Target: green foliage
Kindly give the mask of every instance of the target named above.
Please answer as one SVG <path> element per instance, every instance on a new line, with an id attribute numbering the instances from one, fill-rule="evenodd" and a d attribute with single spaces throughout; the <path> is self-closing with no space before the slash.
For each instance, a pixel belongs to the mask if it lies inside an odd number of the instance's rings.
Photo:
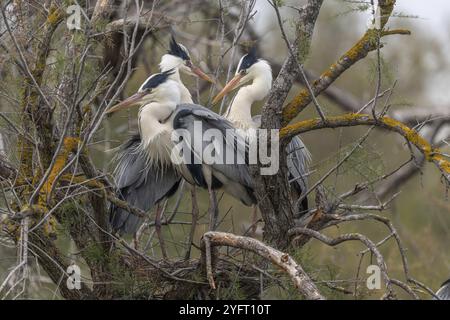
<path id="1" fill-rule="evenodd" d="M 355 177 L 359 181 L 371 181 L 382 176 L 385 172 L 385 165 L 383 156 L 377 148 L 373 147 L 366 143 L 365 145 L 356 148 L 350 156 L 341 165 L 336 172 L 339 176 L 346 177 L 348 181 L 351 177 Z M 350 153 L 354 149 L 356 142 L 340 148 L 339 152 L 324 160 L 320 165 L 321 170 L 327 170 L 334 166 Z M 336 180 L 332 179 L 325 181 L 334 184 Z"/>
<path id="2" fill-rule="evenodd" d="M 106 27 L 109 22 L 108 20 L 103 18 L 100 18 L 95 21 L 94 29 L 100 32 L 104 32 L 106 29 Z"/>
<path id="3" fill-rule="evenodd" d="M 103 247 L 98 243 L 92 242 L 88 244 L 88 245 L 85 249 L 85 254 L 84 252 L 85 259 L 97 264 L 103 264 L 107 262 L 108 258 L 108 257 L 105 253 Z"/>
<path id="4" fill-rule="evenodd" d="M 341 2 L 340 7 L 342 8 L 343 6 L 344 10 L 344 11 L 338 13 L 332 16 L 335 18 L 348 15 L 348 14 L 357 13 L 365 13 L 371 10 L 371 6 L 370 2 L 359 2 L 344 0 L 342 0 L 338 2 Z"/>
<path id="5" fill-rule="evenodd" d="M 224 282 L 220 282 L 219 285 L 217 293 L 217 298 L 219 299 L 232 300 L 244 300 L 246 299 L 246 295 L 242 288 L 243 286 L 240 279 L 240 274 L 241 273 L 237 272 L 231 274 L 231 279 L 229 279 L 229 285 L 225 287 L 222 286 Z"/>
<path id="6" fill-rule="evenodd" d="M 383 161 L 383 157 L 375 150 L 367 146 L 363 147 L 358 147 L 353 153 L 343 164 L 340 169 L 340 173 L 345 175 L 350 172 L 355 173 L 364 179 L 369 181 L 379 177 L 384 173 L 385 167 Z M 353 143 L 352 145 L 343 148 L 342 151 L 341 157 L 343 157 L 351 151 L 354 147 Z"/>
<path id="7" fill-rule="evenodd" d="M 326 265 L 320 265 L 317 263 L 315 255 L 309 247 L 307 246 L 298 249 L 292 249 L 289 253 L 294 260 L 302 266 L 304 270 L 313 280 L 322 294 L 329 299 L 341 299 L 345 296 L 341 292 L 331 289 L 325 282 L 332 282 L 339 278 L 339 271 L 338 267 L 332 264 Z M 284 273 L 280 271 L 278 272 L 271 272 L 278 281 L 269 278 L 269 283 L 264 292 L 264 298 L 275 299 L 299 300 L 303 299 L 298 290 L 293 284 L 291 279 Z"/>
<path id="8" fill-rule="evenodd" d="M 318 287 L 319 291 L 328 299 L 341 299 L 345 296 L 340 292 L 332 289 L 324 283 L 327 281 L 332 282 L 339 278 L 339 267 L 333 264 L 323 265 L 319 265 L 316 260 L 316 254 L 312 251 L 310 247 L 306 246 L 302 248 L 294 250 L 291 254 L 294 260 L 301 264 L 304 270 L 314 281 Z M 292 285 L 290 287 L 294 289 Z"/>
<path id="9" fill-rule="evenodd" d="M 86 220 L 86 216 L 82 213 L 80 214 L 78 206 L 82 205 L 76 201 L 70 200 L 63 203 L 58 210 L 59 221 L 64 230 L 68 231 L 72 229 L 77 226 L 82 226 Z"/>
<path id="10" fill-rule="evenodd" d="M 381 54 L 380 64 L 381 76 L 381 82 L 387 85 L 391 86 L 396 79 L 396 73 L 395 67 L 392 62 L 385 60 Z M 378 66 L 377 57 L 367 59 L 368 66 L 368 70 L 367 74 L 369 83 L 374 86 L 377 82 L 378 76 Z"/>
<path id="11" fill-rule="evenodd" d="M 278 7 L 281 7 L 285 5 L 285 4 L 284 0 L 273 0 L 273 4 Z"/>

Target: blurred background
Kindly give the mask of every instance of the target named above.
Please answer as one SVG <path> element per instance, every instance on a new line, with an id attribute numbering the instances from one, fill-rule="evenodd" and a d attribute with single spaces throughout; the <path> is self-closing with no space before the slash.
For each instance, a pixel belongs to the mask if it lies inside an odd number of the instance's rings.
<path id="1" fill-rule="evenodd" d="M 411 36 L 392 36 L 383 38 L 382 61 L 382 89 L 390 88 L 396 82 L 395 90 L 390 100 L 390 115 L 413 126 L 430 119 L 447 119 L 450 115 L 450 59 L 448 54 L 450 35 L 450 2 L 445 0 L 399 0 L 388 26 L 411 30 Z M 406 178 L 388 186 L 384 183 L 374 184 L 369 192 L 361 197 L 352 199 L 356 203 L 376 204 L 376 194 L 385 200 L 400 192 L 388 210 L 378 213 L 392 220 L 406 247 L 411 275 L 435 290 L 450 276 L 450 205 L 447 187 L 433 164 L 422 164 L 418 158 L 415 170 Z M 311 74 L 318 75 L 356 42 L 366 30 L 370 12 L 353 1 L 325 0 L 315 30 L 311 49 L 304 66 Z M 327 196 L 331 199 L 353 188 L 356 183 L 370 181 L 394 170 L 411 157 L 408 147 L 397 135 L 377 130 L 372 133 L 362 149 L 357 152 L 335 173 L 325 181 Z M 298 252 L 293 253 L 317 279 L 330 279 L 353 283 L 359 268 L 361 245 L 350 243 L 331 248 L 312 240 Z M 359 127 L 341 129 L 314 131 L 301 136 L 312 155 L 310 185 L 321 178 L 354 144 L 368 129 Z M 220 60 L 220 42 L 212 31 L 210 36 L 200 37 L 210 28 L 216 28 L 216 16 L 210 18 L 203 12 L 193 12 L 188 16 L 190 23 L 179 24 L 172 29 L 178 40 L 190 50 L 193 60 L 212 75 Z M 256 0 L 256 13 L 249 26 L 255 32 L 261 58 L 269 60 L 272 65 L 281 64 L 288 54 L 272 7 L 264 0 Z M 115 149 L 132 132 L 137 131 L 135 111 L 105 120 L 97 135 L 97 142 L 91 146 L 98 167 L 110 172 Z M 332 85 L 350 101 L 361 107 L 373 97 L 376 85 L 376 55 L 372 53 L 348 71 Z M 158 71 L 159 58 L 166 51 L 169 40 L 169 32 L 162 31 L 147 40 L 136 70 L 125 91 L 124 96 L 132 94 L 150 74 Z M 222 223 L 220 230 L 242 233 L 250 223 L 251 210 L 224 195 L 219 195 Z M 326 234 L 333 236 L 347 232 L 363 233 L 377 243 L 390 234 L 383 225 L 372 222 L 357 222 L 326 230 Z M 392 239 L 381 246 L 390 274 L 402 280 L 402 266 L 398 249 Z M 177 256 L 189 232 L 189 226 L 176 224 L 163 228 L 164 236 L 172 245 L 171 254 Z M 5 241 L 0 247 L 0 279 L 4 278 L 8 270 L 15 262 L 15 251 Z M 197 101 L 206 106 L 214 89 L 203 90 L 201 95 L 195 94 L 204 84 L 185 76 L 183 80 Z M 285 0 L 281 11 L 286 29 L 291 36 L 295 10 L 289 6 L 298 6 L 301 1 Z M 57 297 L 52 286 L 36 270 L 41 279 L 35 284 L 34 297 Z M 190 221 L 190 210 L 189 192 L 184 192 L 179 210 L 175 220 L 181 223 Z M 345 110 L 333 99 L 321 96 L 318 100 L 328 115 L 342 114 Z M 230 54 L 225 55 L 219 78 L 220 83 L 224 84 L 228 66 L 232 65 L 233 73 L 242 51 L 230 61 Z M 449 129 L 444 124 L 433 137 L 433 142 L 448 150 L 444 140 L 449 137 Z M 366 253 L 360 268 L 360 276 L 364 281 L 366 268 L 371 262 L 371 257 Z M 200 212 L 205 212 L 208 204 L 206 192 L 199 191 Z M 306 119 L 317 117 L 311 105 L 297 119 Z M 432 121 L 426 125 L 416 127 L 425 137 L 433 130 Z M 69 256 L 76 260 L 76 249 L 61 237 L 61 244 L 69 248 Z M 157 240 L 150 238 L 147 249 L 158 255 Z M 267 298 L 287 298 L 276 291 L 267 290 Z M 239 12 L 238 6 L 226 1 L 230 14 Z M 165 215 L 169 216 L 177 198 L 169 200 Z M 379 292 L 366 292 L 361 298 L 379 298 Z M 196 241 L 207 229 L 206 223 L 197 229 Z M 261 104 L 253 106 L 253 113 L 259 115 Z M 289 100 L 301 86 L 296 85 L 292 90 Z M 183 12 L 171 12 L 172 16 L 183 16 Z M 310 194 L 309 201 L 314 205 L 314 194 Z M 246 33 L 241 41 L 250 40 Z M 4 103 L 1 110 L 6 112 L 7 108 Z M 336 298 L 354 298 L 343 295 Z M 208 222 L 206 215 L 201 221 Z"/>

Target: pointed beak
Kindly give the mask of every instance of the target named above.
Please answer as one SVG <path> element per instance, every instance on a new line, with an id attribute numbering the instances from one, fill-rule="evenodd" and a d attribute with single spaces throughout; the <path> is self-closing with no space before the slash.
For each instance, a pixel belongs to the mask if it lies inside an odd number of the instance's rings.
<path id="1" fill-rule="evenodd" d="M 135 105 L 140 103 L 145 95 L 145 93 L 143 92 L 138 92 L 125 100 L 114 106 L 105 112 L 105 114 L 111 114 L 120 110 L 127 109 Z"/>
<path id="2" fill-rule="evenodd" d="M 204 80 L 214 84 L 215 82 L 213 79 L 203 72 L 200 68 L 196 66 L 191 63 L 188 65 L 191 70 L 191 72 L 200 78 Z"/>
<path id="3" fill-rule="evenodd" d="M 230 92 L 238 87 L 240 83 L 240 81 L 244 76 L 243 74 L 239 73 L 238 74 L 234 76 L 216 96 L 213 100 L 212 103 L 214 105 L 219 102 L 222 98 Z"/>

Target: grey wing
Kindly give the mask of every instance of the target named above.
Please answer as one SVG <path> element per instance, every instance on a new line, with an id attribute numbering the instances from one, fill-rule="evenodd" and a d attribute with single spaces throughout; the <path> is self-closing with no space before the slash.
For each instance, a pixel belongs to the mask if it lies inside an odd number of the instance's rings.
<path id="1" fill-rule="evenodd" d="M 223 117 L 208 109 L 202 106 L 193 104 L 181 104 L 176 108 L 174 119 L 174 129 L 185 129 L 189 132 L 191 136 L 195 136 L 195 131 L 200 129 L 194 125 L 195 121 L 201 124 L 201 137 L 205 137 L 204 133 L 210 129 L 215 129 L 220 135 L 217 142 L 221 143 L 222 148 L 215 149 L 223 151 L 217 157 L 221 160 L 207 164 L 212 168 L 214 178 L 213 185 L 219 187 L 223 186 L 226 191 L 241 200 L 244 204 L 249 205 L 257 203 L 253 193 L 253 183 L 250 175 L 248 166 L 246 165 L 248 148 L 244 137 L 237 132 L 231 123 Z M 195 181 L 202 187 L 206 187 L 201 167 L 201 165 L 188 165 L 187 167 L 193 176 Z M 210 141 L 202 141 L 202 150 L 212 143 Z M 227 163 L 227 155 L 233 155 L 234 163 Z M 198 154 L 193 150 L 194 157 L 198 157 Z"/>
<path id="2" fill-rule="evenodd" d="M 309 169 L 309 164 L 311 161 L 311 154 L 302 141 L 299 136 L 295 136 L 287 146 L 287 166 L 289 174 L 290 174 L 289 178 L 292 188 L 295 190 L 297 198 L 298 197 L 302 196 L 307 190 L 308 183 L 306 174 L 307 176 Z M 308 209 L 307 197 L 299 205 L 299 211 L 301 212 Z M 261 125 L 261 115 L 256 115 L 252 119 L 259 128 Z"/>
<path id="3" fill-rule="evenodd" d="M 298 136 L 294 136 L 287 147 L 287 164 L 288 170 L 291 175 L 290 180 L 295 188 L 298 188 L 302 194 L 306 192 L 307 184 L 307 177 L 308 169 L 311 158 L 310 153 L 302 141 Z"/>
<path id="4" fill-rule="evenodd" d="M 118 197 L 125 201 L 132 206 L 136 207 L 146 212 L 152 209 L 154 205 L 166 197 L 170 196 L 177 190 L 180 180 L 180 176 L 171 168 L 164 168 L 164 170 L 148 165 L 145 156 L 139 147 L 141 138 L 137 135 L 132 137 L 125 143 L 121 147 L 116 159 L 116 167 L 114 171 L 114 177 L 117 189 Z M 110 211 L 110 220 L 113 231 L 123 234 L 134 234 L 143 222 L 143 218 L 133 214 L 123 209 L 111 204 Z"/>
<path id="5" fill-rule="evenodd" d="M 308 186 L 307 176 L 309 169 L 309 164 L 311 160 L 311 156 L 308 150 L 302 141 L 298 136 L 295 136 L 287 146 L 287 166 L 289 174 L 289 179 L 291 182 L 291 187 L 295 192 L 295 196 L 299 198 L 304 195 L 307 190 Z M 298 210 L 299 214 L 304 214 L 308 209 L 308 200 L 306 196 L 298 205 Z"/>
<path id="6" fill-rule="evenodd" d="M 436 296 L 441 300 L 450 300 L 450 279 L 446 281 L 436 293 Z"/>

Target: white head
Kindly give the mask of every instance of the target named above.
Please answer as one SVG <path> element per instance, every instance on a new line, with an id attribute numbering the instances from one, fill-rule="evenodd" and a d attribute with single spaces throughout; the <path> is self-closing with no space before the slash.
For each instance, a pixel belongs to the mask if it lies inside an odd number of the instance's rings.
<path id="1" fill-rule="evenodd" d="M 270 90 L 272 83 L 272 71 L 268 62 L 262 59 L 257 58 L 255 48 L 252 48 L 249 53 L 245 54 L 240 60 L 236 69 L 235 75 L 225 86 L 219 94 L 214 98 L 213 103 L 214 104 L 221 100 L 226 94 L 243 85 L 250 82 L 255 86 L 257 86 L 258 95 L 260 99 L 264 98 Z"/>
<path id="2" fill-rule="evenodd" d="M 213 83 L 215 82 L 198 67 L 193 64 L 188 50 L 184 45 L 177 43 L 173 36 L 172 36 L 170 44 L 170 48 L 167 54 L 163 55 L 161 59 L 160 66 L 161 71 L 166 71 L 172 69 L 176 70 L 188 75 L 198 77 L 209 82 Z"/>
<path id="3" fill-rule="evenodd" d="M 169 104 L 174 107 L 180 103 L 180 92 L 178 84 L 176 81 L 169 79 L 170 75 L 175 71 L 169 70 L 167 71 L 152 75 L 144 81 L 144 82 L 135 94 L 118 104 L 110 108 L 106 113 L 108 114 L 137 105 L 142 106 L 155 102 Z"/>

